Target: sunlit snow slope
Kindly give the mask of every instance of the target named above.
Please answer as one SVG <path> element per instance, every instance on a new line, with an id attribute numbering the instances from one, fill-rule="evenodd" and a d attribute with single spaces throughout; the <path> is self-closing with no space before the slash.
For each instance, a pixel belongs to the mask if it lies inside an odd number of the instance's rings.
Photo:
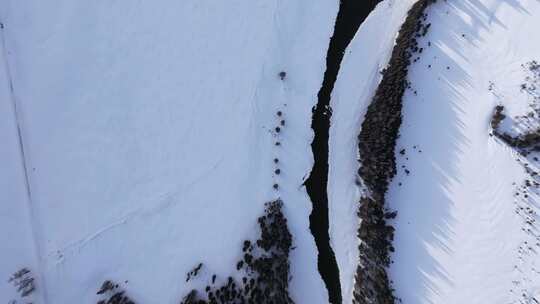
<path id="1" fill-rule="evenodd" d="M 326 52 L 338 6 L 337 1 L 142 1 L 2 0 L 0 6 L 3 46 L 0 64 L 0 186 L 1 252 L 0 267 L 0 303 L 16 299 L 15 288 L 6 282 L 10 275 L 22 267 L 28 267 L 37 278 L 36 303 L 96 303 L 96 290 L 106 278 L 120 282 L 134 300 L 141 303 L 177 303 L 192 288 L 205 286 L 214 272 L 221 281 L 234 274 L 244 238 L 253 238 L 257 231 L 256 217 L 262 215 L 264 203 L 278 197 L 283 199 L 295 248 L 291 258 L 291 295 L 297 303 L 326 303 L 327 293 L 317 270 L 315 245 L 307 223 L 312 206 L 301 183 L 312 166 L 311 141 L 311 111 L 324 74 Z M 186 273 L 200 262 L 204 264 L 200 275 L 186 284 Z M 17 131 L 19 123 L 29 183 L 27 188 Z M 282 111 L 286 124 L 279 135 L 273 131 L 278 122 L 277 111 Z M 280 159 L 281 175 L 275 175 L 274 157 Z M 288 75 L 282 80 L 278 75 L 282 70 Z M 280 185 L 279 192 L 273 189 L 274 182 Z M 18 106 L 17 116 L 12 108 L 14 103 Z"/>
<path id="2" fill-rule="evenodd" d="M 492 0 L 452 1 L 439 1 L 428 9 L 428 23 L 432 24 L 428 35 L 419 40 L 423 50 L 419 60 L 411 65 L 408 78 L 412 83 L 404 98 L 403 122 L 397 147 L 398 175 L 394 178 L 387 197 L 390 208 L 398 211 L 398 217 L 392 222 L 395 229 L 393 264 L 389 272 L 398 296 L 404 303 L 538 303 L 540 299 L 540 280 L 537 229 L 525 222 L 523 214 L 518 213 L 520 197 L 515 193 L 528 177 L 516 151 L 490 135 L 490 119 L 495 105 L 501 103 L 519 113 L 519 86 L 523 79 L 521 64 L 540 58 L 540 40 L 536 39 L 540 21 L 540 2 L 533 0 L 506 1 Z M 356 134 L 366 107 L 372 97 L 366 87 L 377 85 L 377 69 L 384 67 L 384 58 L 389 51 L 388 44 L 381 46 L 377 57 L 367 53 L 361 41 L 356 41 L 349 48 L 333 98 L 334 115 L 331 150 L 334 158 L 331 163 L 330 188 L 331 226 L 335 243 L 344 243 L 335 250 L 341 267 L 354 261 L 356 248 L 350 245 L 357 224 L 353 212 L 357 209 L 358 196 L 353 177 L 357 168 Z M 367 30 L 376 33 L 383 30 L 367 22 L 354 39 L 366 38 L 368 44 L 373 43 Z M 398 14 L 401 1 L 385 1 L 386 5 L 393 6 Z M 491 82 L 496 84 L 498 95 L 489 89 Z M 352 273 L 342 273 L 342 280 L 351 279 Z M 350 297 L 350 289 L 343 292 Z M 353 225 L 344 227 L 348 221 Z"/>

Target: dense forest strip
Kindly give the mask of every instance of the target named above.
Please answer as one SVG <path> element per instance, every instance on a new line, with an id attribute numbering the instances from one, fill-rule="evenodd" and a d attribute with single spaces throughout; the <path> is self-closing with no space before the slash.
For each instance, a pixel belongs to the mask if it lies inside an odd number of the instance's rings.
<path id="1" fill-rule="evenodd" d="M 185 304 L 239 304 L 243 303 L 264 304 L 294 304 L 289 295 L 290 263 L 289 257 L 293 244 L 293 238 L 289 230 L 286 217 L 282 211 L 283 203 L 280 199 L 265 204 L 265 214 L 257 219 L 260 231 L 260 236 L 256 241 L 244 240 L 242 248 L 243 255 L 236 265 L 237 274 L 233 277 L 241 277 L 240 282 L 229 276 L 225 282 L 216 283 L 217 274 L 212 275 L 211 283 L 202 290 L 191 290 L 180 303 Z M 202 263 L 188 275 L 188 282 L 191 274 L 197 275 Z M 132 304 L 127 302 L 120 302 L 117 304 Z"/>
<path id="2" fill-rule="evenodd" d="M 428 16 L 424 13 L 426 8 L 437 0 L 418 0 L 409 11 L 406 19 L 399 32 L 388 66 L 382 73 L 382 79 L 368 108 L 358 137 L 359 143 L 360 161 L 359 175 L 362 179 L 367 191 L 366 195 L 361 198 L 358 214 L 362 221 L 357 234 L 361 241 L 359 248 L 360 256 L 356 274 L 356 278 L 353 302 L 361 304 L 367 303 L 386 304 L 395 303 L 396 299 L 387 272 L 387 268 L 390 263 L 390 253 L 394 250 L 392 243 L 395 228 L 387 224 L 386 220 L 396 216 L 395 212 L 388 211 L 385 207 L 385 196 L 390 182 L 396 173 L 395 148 L 402 119 L 402 99 L 405 91 L 409 85 L 407 78 L 408 69 L 414 54 L 419 51 L 417 39 L 427 33 L 431 24 L 423 24 Z"/>
<path id="3" fill-rule="evenodd" d="M 341 0 L 338 14 L 335 25 L 334 32 L 329 45 L 326 62 L 326 69 L 322 86 L 318 94 L 318 102 L 313 110 L 312 125 L 314 132 L 314 139 L 311 145 L 314 157 L 314 165 L 309 177 L 305 183 L 308 194 L 312 200 L 313 208 L 310 217 L 310 229 L 314 237 L 318 251 L 318 268 L 322 278 L 328 290 L 330 303 L 337 304 L 342 302 L 341 287 L 339 276 L 339 271 L 335 256 L 330 244 L 329 232 L 328 203 L 327 185 L 328 181 L 328 145 L 331 111 L 329 104 L 331 95 L 345 50 L 356 33 L 360 25 L 381 0 L 366 0 L 362 1 L 350 0 Z"/>

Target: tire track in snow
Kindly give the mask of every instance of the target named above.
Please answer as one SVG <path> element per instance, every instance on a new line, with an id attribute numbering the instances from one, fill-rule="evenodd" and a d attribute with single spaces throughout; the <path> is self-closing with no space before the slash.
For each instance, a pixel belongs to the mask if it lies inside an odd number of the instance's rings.
<path id="1" fill-rule="evenodd" d="M 201 181 L 212 172 L 220 166 L 225 157 L 221 157 L 208 169 L 204 171 L 190 182 L 180 187 L 177 191 L 163 195 L 159 200 L 158 198 L 159 203 L 155 206 L 147 208 L 142 207 L 129 212 L 115 221 L 78 240 L 72 242 L 61 249 L 47 253 L 47 257 L 56 256 L 60 264 L 63 260 L 66 252 L 73 254 L 74 251 L 79 251 L 91 242 L 99 238 L 106 233 L 116 228 L 136 219 L 151 216 L 157 214 L 176 205 L 179 201 L 178 197 L 188 189 Z"/>
<path id="2" fill-rule="evenodd" d="M 20 112 L 17 106 L 17 100 L 14 91 L 13 81 L 8 58 L 8 53 L 6 43 L 6 38 L 5 25 L 0 22 L 0 32 L 2 47 L 2 60 L 4 61 L 5 71 L 8 82 L 10 99 L 16 124 L 18 144 L 19 152 L 20 150 L 21 163 L 24 173 L 24 180 L 27 198 L 26 202 L 27 204 L 26 208 L 29 216 L 32 236 L 32 242 L 34 246 L 34 254 L 37 264 L 38 284 L 37 288 L 38 298 L 41 294 L 41 299 L 44 304 L 48 303 L 45 280 L 41 258 L 41 247 L 39 241 L 42 237 L 37 228 L 37 219 L 33 205 L 33 199 L 30 184 L 30 178 L 28 173 L 27 156 L 25 153 L 25 147 L 24 143 L 22 125 L 20 117 Z"/>

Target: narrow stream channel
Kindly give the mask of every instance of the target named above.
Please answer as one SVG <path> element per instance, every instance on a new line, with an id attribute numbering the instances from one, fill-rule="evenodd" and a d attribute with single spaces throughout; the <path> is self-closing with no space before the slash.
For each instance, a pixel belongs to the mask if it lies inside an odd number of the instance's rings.
<path id="1" fill-rule="evenodd" d="M 318 269 L 329 293 L 329 302 L 333 304 L 342 303 L 341 286 L 339 276 L 339 270 L 333 250 L 330 244 L 327 184 L 328 184 L 328 145 L 331 111 L 329 106 L 331 93 L 333 89 L 345 50 L 354 36 L 361 24 L 380 0 L 341 0 L 333 35 L 331 39 L 327 55 L 326 69 L 322 86 L 318 94 L 318 104 L 313 108 L 312 127 L 314 134 L 314 139 L 311 146 L 314 156 L 314 165 L 309 178 L 305 181 L 305 185 L 314 207 L 310 216 L 310 229 L 314 237 L 318 251 Z"/>

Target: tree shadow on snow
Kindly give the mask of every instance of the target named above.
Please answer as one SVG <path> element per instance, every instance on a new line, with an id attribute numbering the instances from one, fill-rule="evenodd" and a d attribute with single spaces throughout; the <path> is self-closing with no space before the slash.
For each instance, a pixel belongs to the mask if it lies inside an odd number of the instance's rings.
<path id="1" fill-rule="evenodd" d="M 441 256 L 452 255 L 455 219 L 450 212 L 455 199 L 451 189 L 453 185 L 460 185 L 458 165 L 459 159 L 464 153 L 464 148 L 471 145 L 464 122 L 460 119 L 474 101 L 461 93 L 472 86 L 471 76 L 457 62 L 469 61 L 463 47 L 464 43 L 477 47 L 480 40 L 479 31 L 494 26 L 505 27 L 493 13 L 498 7 L 486 7 L 477 0 L 467 1 L 439 1 L 428 10 L 428 20 L 432 25 L 429 33 L 418 41 L 424 49 L 419 60 L 411 65 L 408 78 L 411 82 L 411 87 L 405 94 L 403 106 L 403 121 L 396 149 L 398 173 L 392 182 L 387 197 L 389 208 L 398 211 L 398 217 L 392 222 L 396 230 L 394 244 L 396 251 L 392 256 L 394 261 L 389 270 L 396 291 L 395 295 L 405 303 L 431 303 L 443 296 L 442 289 L 451 288 L 454 284 L 446 269 L 439 262 Z M 511 0 L 506 3 L 524 13 L 528 13 L 517 0 Z M 470 16 L 470 20 L 462 19 L 462 15 Z"/>

